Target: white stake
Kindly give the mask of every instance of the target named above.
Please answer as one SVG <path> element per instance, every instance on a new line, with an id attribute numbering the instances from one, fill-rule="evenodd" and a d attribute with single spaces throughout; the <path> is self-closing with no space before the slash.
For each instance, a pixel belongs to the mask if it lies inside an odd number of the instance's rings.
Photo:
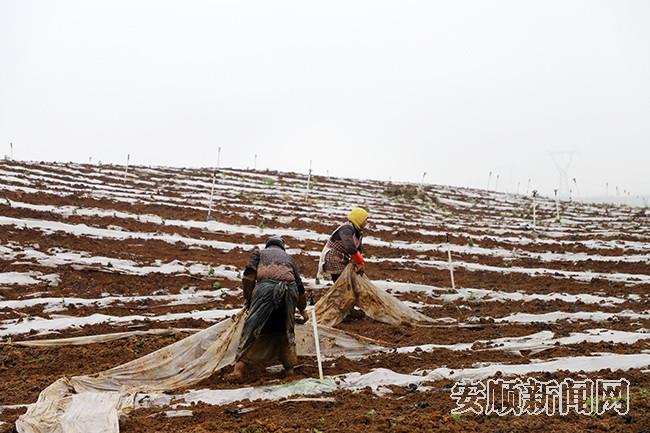
<path id="1" fill-rule="evenodd" d="M 208 211 L 207 218 L 208 221 L 212 219 L 211 217 L 211 213 L 213 202 L 213 198 L 215 186 L 216 178 L 216 169 L 213 173 L 212 179 L 212 183 L 210 196 L 209 207 Z"/>
<path id="2" fill-rule="evenodd" d="M 419 189 L 422 190 L 423 188 L 425 176 L 427 175 L 427 172 L 424 172 L 422 176 L 422 177 Z"/>
<path id="3" fill-rule="evenodd" d="M 310 186 L 312 170 L 312 160 L 310 160 L 308 175 L 306 190 L 305 195 L 305 199 L 307 200 L 309 196 Z"/>
<path id="4" fill-rule="evenodd" d="M 560 215 L 559 202 L 558 193 L 558 189 L 554 189 L 555 196 L 556 212 L 556 219 L 559 223 L 560 221 Z"/>
<path id="5" fill-rule="evenodd" d="M 520 181 L 518 181 L 517 184 L 517 191 L 516 195 L 518 196 L 520 192 Z"/>
<path id="6" fill-rule="evenodd" d="M 537 191 L 535 190 L 534 189 L 532 193 L 533 197 L 532 209 L 533 211 L 533 233 L 536 233 L 536 199 Z"/>
<path id="7" fill-rule="evenodd" d="M 447 239 L 447 243 L 448 261 L 451 280 L 452 289 L 455 290 L 455 286 L 454 273 L 452 258 L 450 248 L 449 238 L 449 234 L 446 235 Z"/>
<path id="8" fill-rule="evenodd" d="M 492 174 L 492 171 L 489 172 L 487 188 L 488 192 L 490 190 L 490 186 Z"/>
<path id="9" fill-rule="evenodd" d="M 126 182 L 126 179 L 128 171 L 130 156 L 130 154 L 127 154 L 127 160 L 124 173 L 124 182 Z"/>
<path id="10" fill-rule="evenodd" d="M 575 185 L 576 191 L 576 200 L 579 201 L 579 199 L 581 196 L 580 191 L 577 184 L 577 183 L 575 176 L 572 180 Z"/>
<path id="11" fill-rule="evenodd" d="M 208 211 L 207 218 L 208 221 L 212 219 L 211 216 L 211 212 L 213 204 L 213 199 L 216 180 L 216 173 L 220 166 L 220 159 L 221 147 L 218 147 L 217 164 L 216 168 L 213 172 L 211 190 L 210 196 L 209 207 Z"/>
<path id="12" fill-rule="evenodd" d="M 311 318 L 314 336 L 315 342 L 316 353 L 318 365 L 319 375 L 320 380 L 323 381 L 324 379 L 322 367 L 322 361 L 320 351 L 320 347 L 318 333 L 317 324 L 316 319 L 315 308 L 311 308 Z"/>
<path id="13" fill-rule="evenodd" d="M 500 174 L 497 174 L 496 179 L 495 191 L 499 192 L 498 191 L 498 187 L 499 183 Z"/>
<path id="14" fill-rule="evenodd" d="M 254 170 L 256 170 L 257 162 L 257 154 L 255 154 L 254 157 Z"/>
<path id="15" fill-rule="evenodd" d="M 528 195 L 530 188 L 531 180 L 529 177 L 527 184 L 526 192 L 526 196 Z"/>

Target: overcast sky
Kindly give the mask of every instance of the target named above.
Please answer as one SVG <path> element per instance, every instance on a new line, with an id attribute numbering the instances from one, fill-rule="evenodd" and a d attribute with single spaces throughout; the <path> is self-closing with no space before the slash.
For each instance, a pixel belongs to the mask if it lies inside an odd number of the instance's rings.
<path id="1" fill-rule="evenodd" d="M 529 176 L 540 190 L 550 194 L 559 181 L 549 151 L 576 151 L 568 175 L 576 178 L 581 195 L 604 195 L 606 181 L 637 194 L 650 194 L 650 1 L 374 1 L 110 1 L 0 0 L 0 156 L 8 153 L 12 141 L 16 159 L 125 163 L 127 152 L 136 164 L 199 166 L 216 165 L 218 145 L 222 147 L 221 165 L 252 168 L 258 153 L 257 167 L 306 172 L 312 159 L 315 173 L 367 178 L 419 181 L 426 170 L 426 182 L 486 188 L 490 171 L 500 175 L 499 190 L 524 191 Z"/>

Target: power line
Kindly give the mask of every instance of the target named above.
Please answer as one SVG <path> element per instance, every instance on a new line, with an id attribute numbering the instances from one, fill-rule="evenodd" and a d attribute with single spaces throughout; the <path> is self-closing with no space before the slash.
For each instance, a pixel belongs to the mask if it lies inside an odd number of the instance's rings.
<path id="1" fill-rule="evenodd" d="M 549 152 L 549 153 L 558 172 L 559 177 L 558 184 L 558 190 L 560 195 L 566 195 L 571 189 L 569 182 L 569 169 L 576 151 L 565 151 L 563 152 Z"/>

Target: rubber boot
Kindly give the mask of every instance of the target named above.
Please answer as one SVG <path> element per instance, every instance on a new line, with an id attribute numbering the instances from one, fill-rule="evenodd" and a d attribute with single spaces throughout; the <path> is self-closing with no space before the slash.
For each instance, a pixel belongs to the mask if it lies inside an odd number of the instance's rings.
<path id="1" fill-rule="evenodd" d="M 283 366 L 285 370 L 285 375 L 291 375 L 294 371 L 293 367 L 297 364 L 297 359 L 296 348 L 295 344 L 290 344 L 285 341 L 280 349 L 280 359 Z"/>

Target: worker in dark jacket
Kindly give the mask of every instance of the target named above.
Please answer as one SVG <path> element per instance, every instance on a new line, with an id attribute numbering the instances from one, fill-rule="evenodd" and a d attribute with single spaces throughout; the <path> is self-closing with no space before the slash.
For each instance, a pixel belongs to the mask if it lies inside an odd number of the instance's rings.
<path id="1" fill-rule="evenodd" d="M 347 216 L 347 221 L 338 227 L 331 235 L 322 251 L 319 266 L 318 274 L 320 279 L 325 274 L 329 274 L 334 282 L 335 282 L 348 264 L 352 261 L 356 266 L 358 272 L 363 272 L 365 268 L 365 261 L 362 254 L 363 249 L 362 245 L 363 231 L 367 223 L 369 214 L 365 209 L 356 206 Z"/>
<path id="2" fill-rule="evenodd" d="M 248 365 L 267 362 L 278 357 L 286 370 L 290 373 L 297 361 L 294 330 L 295 324 L 294 315 L 296 308 L 304 314 L 306 303 L 303 285 L 294 258 L 286 253 L 284 240 L 279 237 L 272 237 L 266 243 L 265 249 L 254 251 L 243 275 L 242 286 L 249 311 L 245 321 L 236 358 L 235 368 L 229 379 L 238 380 L 242 378 Z"/>

